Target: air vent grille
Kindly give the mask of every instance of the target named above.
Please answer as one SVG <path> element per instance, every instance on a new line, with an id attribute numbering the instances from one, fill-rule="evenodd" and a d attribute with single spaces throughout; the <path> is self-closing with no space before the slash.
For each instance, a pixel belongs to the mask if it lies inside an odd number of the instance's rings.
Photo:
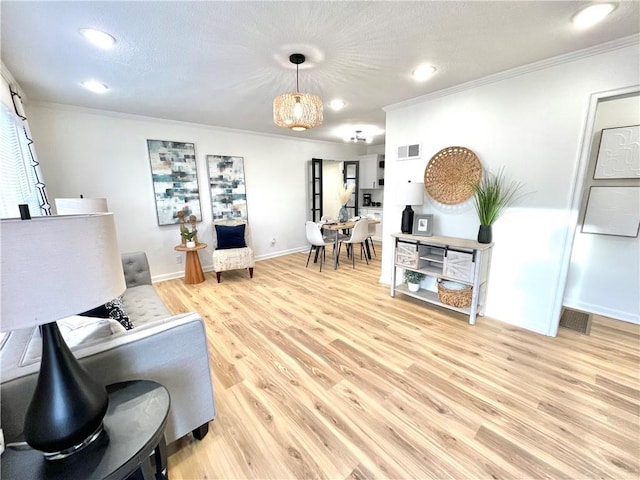
<path id="1" fill-rule="evenodd" d="M 420 144 L 412 144 L 398 147 L 398 160 L 402 160 L 417 159 L 421 157 L 421 151 Z"/>

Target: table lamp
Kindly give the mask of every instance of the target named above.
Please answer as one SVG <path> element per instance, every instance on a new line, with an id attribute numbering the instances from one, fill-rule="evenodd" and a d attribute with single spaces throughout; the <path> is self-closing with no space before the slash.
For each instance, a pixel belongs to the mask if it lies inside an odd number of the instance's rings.
<path id="1" fill-rule="evenodd" d="M 25 416 L 24 433 L 26 442 L 52 460 L 66 457 L 85 447 L 100 436 L 102 429 L 102 422 L 108 406 L 108 397 L 104 385 L 97 383 L 77 361 L 61 336 L 56 320 L 92 309 L 111 300 L 124 292 L 126 287 L 117 240 L 113 214 L 107 214 L 35 217 L 29 220 L 2 219 L 0 226 L 0 287 L 0 330 L 5 331 L 40 326 L 42 337 L 42 358 L 36 387 Z"/>
<path id="2" fill-rule="evenodd" d="M 406 206 L 402 213 L 401 228 L 401 232 L 407 234 L 412 232 L 414 213 L 413 209 L 410 207 L 413 205 L 423 205 L 425 188 L 423 183 L 413 183 L 409 181 L 400 185 L 397 196 L 397 204 Z"/>
<path id="3" fill-rule="evenodd" d="M 82 197 L 76 198 L 56 198 L 55 200 L 56 210 L 58 215 L 68 215 L 90 213 L 100 213 L 109 211 L 106 198 L 86 198 Z"/>

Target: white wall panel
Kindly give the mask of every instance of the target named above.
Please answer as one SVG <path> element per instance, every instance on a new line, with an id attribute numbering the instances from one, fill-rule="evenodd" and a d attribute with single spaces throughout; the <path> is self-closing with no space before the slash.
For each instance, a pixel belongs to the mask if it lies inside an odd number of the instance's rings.
<path id="1" fill-rule="evenodd" d="M 203 222 L 197 224 L 199 241 L 211 244 L 211 213 L 206 160 L 206 154 L 244 156 L 249 221 L 252 231 L 252 241 L 256 256 L 260 259 L 306 248 L 304 223 L 307 218 L 307 167 L 311 157 L 341 160 L 357 157 L 365 149 L 347 144 L 301 140 L 142 117 L 119 115 L 108 112 L 47 104 L 33 104 L 27 109 L 50 198 L 79 196 L 107 198 L 110 209 L 114 212 L 118 231 L 119 245 L 122 252 L 142 250 L 148 253 L 154 278 L 159 279 L 182 275 L 184 265 L 177 264 L 176 257 L 181 254 L 172 248 L 180 242 L 177 225 L 158 227 L 146 140 L 153 139 L 195 143 Z M 204 270 L 212 265 L 210 247 L 199 253 Z"/>
<path id="2" fill-rule="evenodd" d="M 402 207 L 394 202 L 397 185 L 408 180 L 421 181 L 427 161 L 442 148 L 455 145 L 469 148 L 477 154 L 485 168 L 493 170 L 505 166 L 507 176 L 523 182 L 529 195 L 515 208 L 510 208 L 494 227 L 493 236 L 495 245 L 488 292 L 486 315 L 545 334 L 554 334 L 558 319 L 554 318 L 555 298 L 559 286 L 566 240 L 573 232 L 571 221 L 571 200 L 591 93 L 640 84 L 638 46 L 634 45 L 537 69 L 531 69 L 481 85 L 387 109 L 384 227 L 384 250 L 382 282 L 390 283 L 393 250 L 390 234 L 399 231 Z M 434 213 L 434 234 L 476 238 L 479 224 L 472 204 L 454 208 L 440 208 L 426 202 L 422 207 L 414 208 L 418 213 Z M 421 142 L 424 154 L 420 160 L 397 162 L 395 156 L 396 146 Z"/>

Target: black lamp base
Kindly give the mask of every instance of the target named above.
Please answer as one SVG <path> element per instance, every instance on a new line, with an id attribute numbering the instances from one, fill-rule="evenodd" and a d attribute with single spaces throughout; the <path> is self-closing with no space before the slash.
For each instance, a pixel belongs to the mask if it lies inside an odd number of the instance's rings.
<path id="1" fill-rule="evenodd" d="M 414 215 L 414 211 L 412 209 L 410 205 L 406 205 L 405 209 L 403 210 L 401 224 L 401 233 L 408 234 L 412 233 Z"/>
<path id="2" fill-rule="evenodd" d="M 102 431 L 102 422 L 108 407 L 108 397 L 105 387 L 93 379 L 72 354 L 61 335 L 56 322 L 40 325 L 42 337 L 42 361 L 35 391 L 26 413 L 24 431 L 26 442 L 35 449 L 43 452 L 47 459 L 58 459 L 66 457 L 84 448 L 97 439 Z"/>

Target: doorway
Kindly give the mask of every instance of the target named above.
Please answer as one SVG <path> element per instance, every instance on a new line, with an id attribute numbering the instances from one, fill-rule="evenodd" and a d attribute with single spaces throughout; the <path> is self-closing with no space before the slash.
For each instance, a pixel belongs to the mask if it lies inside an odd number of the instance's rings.
<path id="1" fill-rule="evenodd" d="M 640 188 L 640 175 L 633 178 L 614 178 L 600 179 L 595 173 L 603 130 L 640 124 L 640 88 L 635 87 L 592 95 L 583 141 L 580 162 L 573 195 L 572 210 L 576 226 L 567 239 L 564 257 L 566 272 L 564 285 L 559 290 L 557 300 L 558 322 L 566 309 L 594 314 L 634 323 L 640 323 L 638 309 L 640 286 L 640 238 L 635 237 L 594 233 L 586 212 L 589 197 L 593 192 L 593 187 L 602 188 L 625 186 Z M 557 335 L 557 326 L 549 335 Z"/>
<path id="2" fill-rule="evenodd" d="M 310 163 L 310 178 L 309 201 L 312 221 L 318 222 L 324 217 L 337 219 L 341 205 L 337 195 L 339 187 L 345 184 L 355 184 L 354 190 L 347 204 L 347 209 L 350 217 L 358 215 L 359 207 L 358 201 L 359 195 L 359 161 L 342 161 L 313 158 Z"/>

